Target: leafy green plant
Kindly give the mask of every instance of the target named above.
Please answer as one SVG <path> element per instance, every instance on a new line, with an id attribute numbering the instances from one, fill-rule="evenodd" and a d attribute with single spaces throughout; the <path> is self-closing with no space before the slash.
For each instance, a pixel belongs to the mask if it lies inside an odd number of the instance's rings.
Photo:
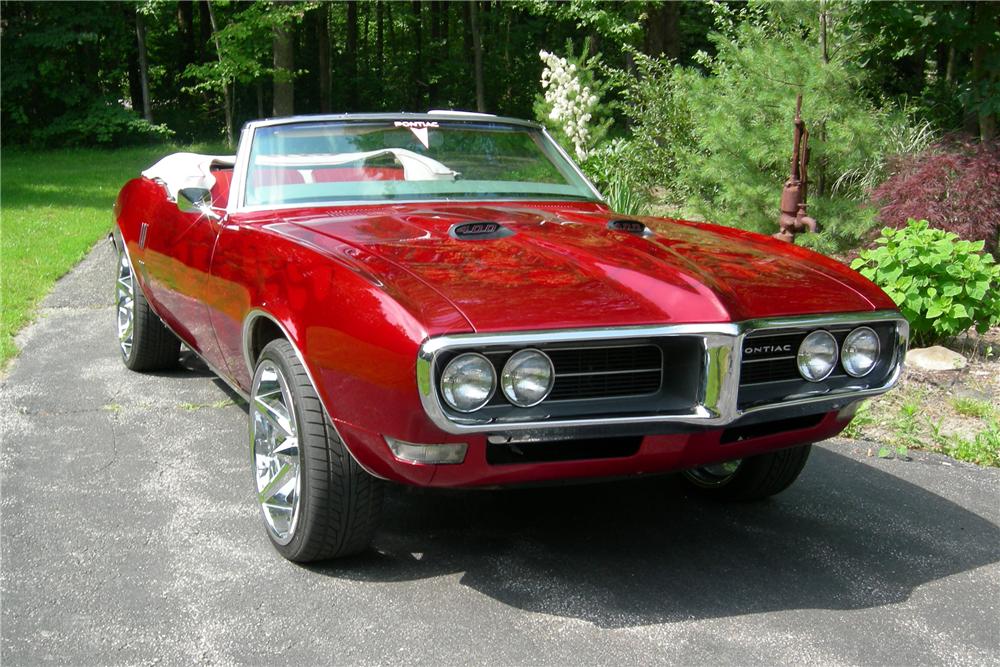
<path id="1" fill-rule="evenodd" d="M 659 176 L 671 191 L 683 197 L 689 211 L 705 220 L 765 233 L 777 231 L 778 203 L 782 185 L 788 176 L 792 123 L 797 93 L 803 95 L 803 116 L 810 131 L 809 213 L 821 222 L 821 231 L 808 243 L 820 251 L 833 251 L 855 246 L 874 226 L 873 214 L 859 209 L 866 196 L 865 183 L 880 181 L 888 157 L 902 145 L 919 145 L 927 139 L 925 130 L 908 128 L 913 118 L 889 105 L 878 104 L 860 94 L 865 73 L 849 55 L 849 39 L 835 19 L 828 37 L 828 54 L 818 47 L 821 5 L 812 3 L 712 5 L 717 14 L 716 31 L 709 37 L 717 53 L 696 55 L 697 67 L 679 68 L 658 78 L 664 102 L 660 107 L 672 128 L 687 129 L 688 141 L 677 141 L 663 155 L 672 161 L 672 168 Z"/>
<path id="2" fill-rule="evenodd" d="M 113 101 L 99 101 L 84 109 L 75 109 L 56 119 L 51 123 L 33 130 L 32 138 L 36 143 L 44 145 L 57 145 L 65 147 L 93 145 L 103 146 L 148 143 L 167 140 L 174 134 L 166 125 L 151 123 Z"/>
<path id="3" fill-rule="evenodd" d="M 865 427 L 870 425 L 875 422 L 875 418 L 871 415 L 871 406 L 870 401 L 863 401 L 858 407 L 852 420 L 848 425 L 843 432 L 844 437 L 855 439 L 860 437 Z"/>
<path id="4" fill-rule="evenodd" d="M 953 400 L 952 405 L 956 412 L 962 416 L 984 418 L 990 417 L 994 412 L 994 408 L 988 401 L 975 399 L 966 397 L 961 397 Z"/>
<path id="5" fill-rule="evenodd" d="M 614 211 L 629 215 L 641 215 L 645 213 L 649 202 L 647 191 L 641 185 L 629 166 L 634 158 L 635 143 L 617 139 L 603 144 L 590 152 L 582 167 L 587 175 L 604 195 L 608 203 Z"/>
<path id="6" fill-rule="evenodd" d="M 908 396 L 903 404 L 900 408 L 897 418 L 893 421 L 893 429 L 898 439 L 905 443 L 915 446 L 920 446 L 922 442 L 917 431 L 918 423 L 916 418 L 920 411 L 924 396 L 920 394 Z M 900 446 L 905 450 L 905 445 Z"/>
<path id="7" fill-rule="evenodd" d="M 851 266 L 884 289 L 897 305 L 910 324 L 912 342 L 916 345 L 929 345 L 957 335 L 974 326 L 981 333 L 1000 323 L 1000 265 L 995 264 L 992 256 L 983 252 L 984 243 L 961 240 L 953 233 L 929 228 L 926 220 L 916 221 L 911 219 L 903 229 L 884 228 L 875 248 L 864 250 Z"/>
<path id="8" fill-rule="evenodd" d="M 977 433 L 973 439 L 969 439 L 958 437 L 950 438 L 942 447 L 943 453 L 956 459 L 989 466 L 1000 466 L 1000 420 L 994 418 L 989 421 L 986 429 Z"/>

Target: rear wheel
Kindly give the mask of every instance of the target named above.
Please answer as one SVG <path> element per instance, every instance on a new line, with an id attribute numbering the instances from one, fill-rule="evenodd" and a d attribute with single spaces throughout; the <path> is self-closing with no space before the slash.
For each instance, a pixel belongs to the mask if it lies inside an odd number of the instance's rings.
<path id="1" fill-rule="evenodd" d="M 175 368 L 179 363 L 180 341 L 162 322 L 150 307 L 136 279 L 130 262 L 124 248 L 119 248 L 116 276 L 116 299 L 118 340 L 123 362 L 132 371 L 148 371 Z"/>
<path id="2" fill-rule="evenodd" d="M 295 562 L 307 562 L 351 555 L 365 550 L 373 538 L 380 514 L 382 499 L 382 484 L 362 469 L 351 456 L 330 422 L 303 366 L 288 341 L 281 339 L 270 342 L 261 353 L 253 378 L 249 415 L 251 451 L 255 492 L 268 537 L 282 556 Z"/>
<path id="3" fill-rule="evenodd" d="M 681 473 L 690 487 L 701 495 L 726 500 L 757 500 L 777 494 L 789 487 L 799 476 L 809 456 L 812 446 L 809 444 L 759 455 L 687 470 Z"/>

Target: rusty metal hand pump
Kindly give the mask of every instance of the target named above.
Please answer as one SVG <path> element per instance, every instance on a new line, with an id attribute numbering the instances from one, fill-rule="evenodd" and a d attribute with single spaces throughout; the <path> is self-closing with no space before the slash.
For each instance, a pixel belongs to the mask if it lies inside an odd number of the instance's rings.
<path id="1" fill-rule="evenodd" d="M 780 202 L 779 232 L 772 235 L 777 239 L 794 242 L 795 235 L 806 231 L 816 232 L 818 228 L 817 221 L 807 215 L 807 191 L 808 183 L 807 170 L 809 158 L 808 144 L 809 134 L 801 117 L 802 95 L 798 94 L 796 102 L 796 113 L 794 121 L 794 132 L 793 149 L 789 177 L 784 186 Z"/>

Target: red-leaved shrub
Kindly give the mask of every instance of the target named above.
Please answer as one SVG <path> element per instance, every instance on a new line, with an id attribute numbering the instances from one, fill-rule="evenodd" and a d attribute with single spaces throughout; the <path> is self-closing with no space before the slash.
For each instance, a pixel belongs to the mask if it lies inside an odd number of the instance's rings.
<path id="1" fill-rule="evenodd" d="M 904 227 L 908 219 L 927 219 L 933 227 L 948 230 L 967 240 L 985 240 L 987 249 L 996 256 L 1000 242 L 1000 141 L 978 143 L 968 139 L 953 137 L 935 144 L 919 153 L 900 158 L 895 167 L 894 174 L 871 193 L 871 201 L 879 210 L 878 219 L 884 224 L 898 228 Z"/>

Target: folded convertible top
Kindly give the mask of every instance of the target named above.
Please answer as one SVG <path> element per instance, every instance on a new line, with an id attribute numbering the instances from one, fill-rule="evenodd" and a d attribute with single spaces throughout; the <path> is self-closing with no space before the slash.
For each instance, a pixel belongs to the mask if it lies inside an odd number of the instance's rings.
<path id="1" fill-rule="evenodd" d="M 213 166 L 233 167 L 235 163 L 235 156 L 218 156 L 181 152 L 166 156 L 149 168 L 142 172 L 142 176 L 154 180 L 160 181 L 167 188 L 170 198 L 176 200 L 179 189 L 192 187 L 210 189 L 215 185 L 215 178 L 211 170 Z"/>

